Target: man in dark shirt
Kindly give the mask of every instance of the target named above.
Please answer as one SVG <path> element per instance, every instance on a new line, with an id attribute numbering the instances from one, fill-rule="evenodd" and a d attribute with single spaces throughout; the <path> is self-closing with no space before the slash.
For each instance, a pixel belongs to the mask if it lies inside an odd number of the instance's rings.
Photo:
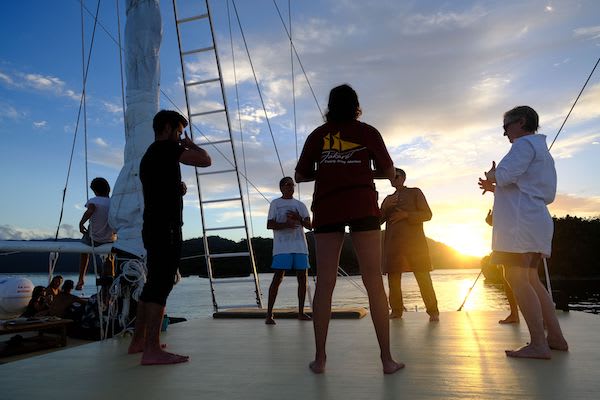
<path id="1" fill-rule="evenodd" d="M 207 167 L 211 165 L 211 159 L 207 152 L 196 145 L 183 130 L 189 122 L 177 111 L 162 110 L 154 116 L 153 125 L 156 140 L 148 148 L 140 163 L 140 179 L 142 183 L 144 198 L 144 207 L 142 236 L 147 253 L 148 277 L 138 304 L 135 332 L 128 350 L 130 354 L 143 352 L 141 365 L 164 364 L 172 364 L 188 361 L 189 357 L 167 352 L 162 349 L 159 340 L 160 329 L 167 297 L 172 289 L 179 266 L 182 238 L 182 217 L 183 199 L 186 189 L 181 179 L 180 163 L 200 167 Z"/>

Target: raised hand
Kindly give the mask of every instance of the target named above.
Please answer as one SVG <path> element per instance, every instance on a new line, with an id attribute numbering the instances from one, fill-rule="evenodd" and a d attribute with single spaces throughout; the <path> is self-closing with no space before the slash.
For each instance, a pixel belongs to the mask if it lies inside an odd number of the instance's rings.
<path id="1" fill-rule="evenodd" d="M 492 163 L 492 166 L 490 170 L 486 172 L 484 172 L 486 179 L 492 181 L 494 184 L 496 179 L 495 180 L 496 164 L 494 160 Z"/>
<path id="2" fill-rule="evenodd" d="M 180 143 L 186 148 L 196 148 L 197 146 L 189 136 L 188 137 L 187 131 L 184 131 L 184 137 L 180 139 Z"/>

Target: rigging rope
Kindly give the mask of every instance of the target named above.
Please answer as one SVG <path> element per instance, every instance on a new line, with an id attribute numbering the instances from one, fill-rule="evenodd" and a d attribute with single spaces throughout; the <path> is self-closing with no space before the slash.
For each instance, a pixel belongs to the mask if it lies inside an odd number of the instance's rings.
<path id="1" fill-rule="evenodd" d="M 94 18 L 94 20 L 111 39 L 117 46 L 122 53 L 124 50 L 117 39 L 111 34 L 98 18 L 98 16 L 94 14 L 83 5 L 85 10 Z M 167 93 L 161 88 L 159 88 L 161 95 L 170 103 L 173 108 L 183 115 L 186 114 Z M 270 201 L 264 194 L 246 175 L 246 174 L 239 173 L 268 204 Z M 214 144 L 208 143 L 216 153 L 222 156 L 225 161 L 229 163 L 230 166 L 235 167 L 235 164 Z M 210 138 L 198 127 L 190 122 L 196 131 L 205 139 L 210 143 Z M 66 193 L 66 188 L 65 186 L 63 197 L 63 204 L 64 202 L 64 197 Z M 79 124 L 79 116 L 78 114 L 76 130 Z M 62 212 L 61 214 L 60 220 L 62 220 Z M 80 112 L 81 110 L 81 103 L 80 105 Z M 83 3 L 79 0 L 82 5 Z M 73 148 L 75 144 L 73 143 Z"/>
<path id="2" fill-rule="evenodd" d="M 292 40 L 292 37 L 286 26 L 283 18 L 275 0 L 273 0 L 274 5 L 276 9 L 285 31 L 290 41 L 293 51 L 295 54 L 299 64 L 301 68 L 314 100 L 320 113 L 323 118 L 324 115 L 318 101 L 307 74 L 301 60 L 299 55 Z"/>
<path id="3" fill-rule="evenodd" d="M 600 58 L 598 58 L 598 59 L 592 70 L 580 91 L 571 108 L 562 124 L 557 133 L 554 139 L 549 147 L 549 151 L 550 150 L 557 139 L 569 117 L 574 108 L 583 92 L 594 72 L 600 62 Z"/>
<path id="4" fill-rule="evenodd" d="M 269 117 L 267 112 L 266 107 L 260 87 L 256 74 L 253 62 L 252 61 L 244 32 L 242 27 L 235 0 L 232 0 L 232 3 L 238 24 L 243 42 L 245 47 L 249 62 L 257 89 L 258 93 L 263 109 L 268 128 L 272 139 L 279 164 L 281 170 L 282 176 L 285 176 L 285 173 L 283 169 L 282 163 L 275 140 Z"/>
<path id="5" fill-rule="evenodd" d="M 68 166 L 67 176 L 62 196 L 61 207 L 57 229 L 55 235 L 55 241 L 58 239 L 59 231 L 64 212 L 64 207 L 69 179 L 72 165 L 75 147 L 83 104 L 84 94 L 82 91 L 76 123 Z M 83 80 L 83 86 L 85 90 L 90 64 L 97 23 L 100 4 L 100 0 L 98 0 L 92 33 L 90 49 L 89 49 L 86 67 Z M 82 5 L 84 4 L 80 1 Z"/>
<path id="6" fill-rule="evenodd" d="M 290 55 L 291 73 L 292 95 L 293 124 L 294 128 L 294 138 L 296 158 L 295 160 L 297 166 L 299 156 L 298 147 L 297 121 L 296 104 L 295 78 L 294 63 L 293 45 L 292 36 L 292 19 L 291 0 L 288 0 L 288 16 L 290 47 Z M 297 194 L 299 200 L 301 199 L 300 186 L 299 184 Z"/>
<path id="7" fill-rule="evenodd" d="M 228 0 L 226 4 L 227 9 L 228 23 L 232 60 L 235 90 L 236 98 L 237 114 L 242 152 L 244 175 L 247 176 L 247 165 L 246 161 L 244 140 L 242 127 L 240 106 L 237 75 L 237 71 L 235 59 L 235 54 L 234 50 L 230 9 Z M 254 236 L 252 213 L 248 181 L 246 178 L 246 193 L 249 215 L 251 236 Z"/>
<path id="8" fill-rule="evenodd" d="M 125 131 L 126 115 L 125 94 L 124 76 L 123 69 L 124 71 L 123 64 L 123 56 L 122 58 L 123 52 L 119 49 L 122 49 L 121 32 L 120 16 L 119 5 L 119 0 L 115 0 L 116 4 L 117 21 L 118 33 L 118 47 L 120 71 L 121 87 L 122 106 L 124 126 Z"/>
<path id="9" fill-rule="evenodd" d="M 127 331 L 130 305 L 130 301 L 133 297 L 134 301 L 138 301 L 147 278 L 147 271 L 143 261 L 136 259 L 131 259 L 122 264 L 122 273 L 115 279 L 110 287 L 109 292 L 110 298 L 108 312 L 108 322 L 117 319 L 120 325 L 123 329 L 121 333 Z M 120 315 L 119 313 L 118 300 L 122 298 L 122 305 Z"/>

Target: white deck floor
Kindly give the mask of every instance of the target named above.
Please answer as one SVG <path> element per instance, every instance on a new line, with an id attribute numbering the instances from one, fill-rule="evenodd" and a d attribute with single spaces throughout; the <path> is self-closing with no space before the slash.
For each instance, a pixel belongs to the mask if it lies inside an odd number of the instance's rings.
<path id="1" fill-rule="evenodd" d="M 369 317 L 358 320 L 332 320 L 329 335 L 327 372 L 322 375 L 313 375 L 307 367 L 314 350 L 312 323 L 295 320 L 279 320 L 277 326 L 267 326 L 260 320 L 203 319 L 172 325 L 162 338 L 172 351 L 191 355 L 191 362 L 172 366 L 139 366 L 140 355 L 126 355 L 129 339 L 108 340 L 0 365 L 0 399 L 101 399 L 128 398 L 151 399 L 409 399 L 597 399 L 600 395 L 600 316 L 575 312 L 558 314 L 571 348 L 569 352 L 554 352 L 551 361 L 506 358 L 503 350 L 524 344 L 528 337 L 525 322 L 518 325 L 500 325 L 496 322 L 505 314 L 501 312 L 451 312 L 441 314 L 441 323 L 428 323 L 426 313 L 406 313 L 404 319 L 391 321 L 392 351 L 397 360 L 408 364 L 405 369 L 387 377 L 382 373 L 374 331 Z"/>

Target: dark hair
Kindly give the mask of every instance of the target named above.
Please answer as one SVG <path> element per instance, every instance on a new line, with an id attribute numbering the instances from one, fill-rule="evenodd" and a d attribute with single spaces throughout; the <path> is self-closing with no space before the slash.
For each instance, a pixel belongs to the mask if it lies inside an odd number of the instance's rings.
<path id="1" fill-rule="evenodd" d="M 539 127 L 539 117 L 536 111 L 532 108 L 528 106 L 518 106 L 504 113 L 504 118 L 515 122 L 522 118 L 525 120 L 525 124 L 522 128 L 528 132 L 536 132 Z"/>
<path id="2" fill-rule="evenodd" d="M 294 182 L 294 181 L 291 177 L 287 176 L 284 177 L 280 180 L 279 185 L 280 187 L 284 185 L 284 183 L 288 180 L 292 182 L 293 184 Z"/>
<path id="3" fill-rule="evenodd" d="M 46 288 L 43 286 L 35 286 L 32 292 L 32 300 L 35 301 L 42 296 L 42 292 L 45 291 Z"/>
<path id="4" fill-rule="evenodd" d="M 395 168 L 395 174 L 397 175 L 401 175 L 405 180 L 406 178 L 406 173 L 403 169 L 399 168 Z"/>
<path id="5" fill-rule="evenodd" d="M 64 291 L 71 290 L 74 288 L 74 281 L 69 279 L 67 280 L 65 280 L 62 286 L 62 290 Z"/>
<path id="6" fill-rule="evenodd" d="M 177 112 L 172 110 L 161 110 L 154 116 L 153 123 L 153 127 L 155 138 L 161 134 L 167 125 L 173 129 L 177 129 L 180 122 L 185 128 L 188 124 L 188 121 L 184 116 Z"/>
<path id="7" fill-rule="evenodd" d="M 99 196 L 108 197 L 110 192 L 110 186 L 106 179 L 105 179 L 101 177 L 95 177 L 91 182 L 90 187 L 94 192 L 95 194 Z"/>
<path id="8" fill-rule="evenodd" d="M 330 92 L 328 104 L 328 110 L 326 113 L 325 118 L 327 122 L 339 122 L 355 120 L 362 114 L 357 94 L 352 87 L 347 84 L 344 84 L 333 88 Z"/>

